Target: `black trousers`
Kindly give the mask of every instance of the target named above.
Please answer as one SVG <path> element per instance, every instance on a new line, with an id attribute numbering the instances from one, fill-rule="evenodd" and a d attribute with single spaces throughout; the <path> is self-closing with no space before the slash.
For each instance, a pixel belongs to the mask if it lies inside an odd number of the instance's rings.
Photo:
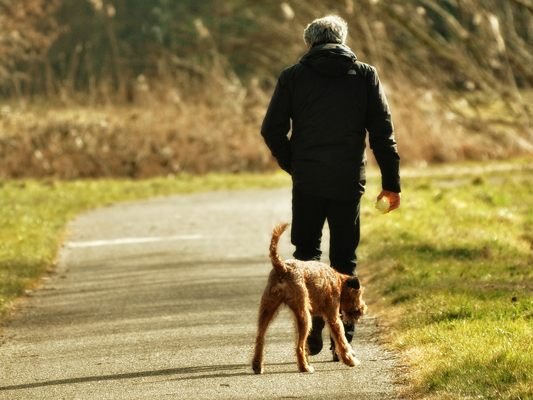
<path id="1" fill-rule="evenodd" d="M 322 229 L 327 219 L 330 233 L 330 247 L 329 252 L 331 266 L 341 273 L 351 275 L 355 274 L 357 263 L 356 251 L 360 240 L 360 198 L 349 201 L 334 200 L 302 192 L 293 188 L 292 207 L 292 217 L 291 240 L 296 249 L 293 255 L 296 259 L 304 261 L 313 260 L 320 260 L 321 254 Z"/>

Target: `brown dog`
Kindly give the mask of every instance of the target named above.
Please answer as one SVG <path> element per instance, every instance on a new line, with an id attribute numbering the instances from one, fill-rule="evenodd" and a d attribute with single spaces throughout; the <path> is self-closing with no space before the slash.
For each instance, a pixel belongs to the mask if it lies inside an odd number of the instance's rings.
<path id="1" fill-rule="evenodd" d="M 289 224 L 280 224 L 274 228 L 270 246 L 270 257 L 273 267 L 261 301 L 259 313 L 258 330 L 255 346 L 255 352 L 252 364 L 253 371 L 257 374 L 263 373 L 263 359 L 264 339 L 267 328 L 281 305 L 286 304 L 294 313 L 298 329 L 298 337 L 296 350 L 298 366 L 301 372 L 314 372 L 313 367 L 309 365 L 307 355 L 306 344 L 311 326 L 311 315 L 319 315 L 329 324 L 331 334 L 334 340 L 336 353 L 344 363 L 350 366 L 354 366 L 359 363 L 350 345 L 345 338 L 344 329 L 340 315 L 345 323 L 356 322 L 366 311 L 366 305 L 362 298 L 363 289 L 357 277 L 340 274 L 328 265 L 317 261 L 281 260 L 278 253 L 278 246 L 279 238 L 286 229 Z"/>

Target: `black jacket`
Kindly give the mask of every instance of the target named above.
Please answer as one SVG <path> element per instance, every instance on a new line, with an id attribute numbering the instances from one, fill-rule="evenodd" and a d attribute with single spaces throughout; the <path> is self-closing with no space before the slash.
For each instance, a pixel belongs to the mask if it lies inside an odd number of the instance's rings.
<path id="1" fill-rule="evenodd" d="M 369 142 L 381 171 L 383 189 L 400 193 L 399 160 L 390 111 L 375 68 L 359 61 L 347 46 L 336 44 L 326 44 L 313 47 L 299 62 L 281 73 L 261 128 L 262 135 L 281 168 L 292 175 L 294 187 L 300 190 L 335 199 L 351 199 L 364 193 L 365 177 L 365 133 L 369 132 Z"/>

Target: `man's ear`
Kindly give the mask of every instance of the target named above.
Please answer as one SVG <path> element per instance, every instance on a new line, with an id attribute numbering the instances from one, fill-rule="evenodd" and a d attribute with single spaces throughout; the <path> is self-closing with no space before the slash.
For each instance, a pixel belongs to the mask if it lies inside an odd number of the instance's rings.
<path id="1" fill-rule="evenodd" d="M 353 277 L 349 279 L 348 279 L 346 283 L 348 287 L 355 289 L 360 289 L 360 282 L 358 278 L 359 277 Z"/>

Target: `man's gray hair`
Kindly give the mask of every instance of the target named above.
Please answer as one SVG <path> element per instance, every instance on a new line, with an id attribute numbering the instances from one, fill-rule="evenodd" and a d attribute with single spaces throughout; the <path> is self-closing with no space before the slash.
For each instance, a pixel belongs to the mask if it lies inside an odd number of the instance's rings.
<path id="1" fill-rule="evenodd" d="M 346 21 L 338 16 L 331 15 L 314 20 L 304 29 L 304 40 L 307 45 L 311 47 L 317 45 L 331 43 L 345 44 L 348 28 Z"/>

